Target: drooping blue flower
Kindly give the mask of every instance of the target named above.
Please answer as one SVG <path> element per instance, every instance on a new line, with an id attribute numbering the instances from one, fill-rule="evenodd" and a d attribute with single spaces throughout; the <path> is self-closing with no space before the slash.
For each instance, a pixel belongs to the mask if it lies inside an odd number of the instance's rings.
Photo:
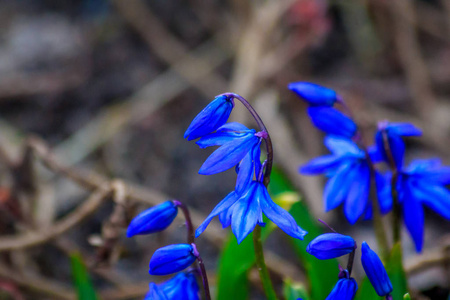
<path id="1" fill-rule="evenodd" d="M 379 296 L 383 297 L 391 293 L 393 289 L 392 285 L 385 268 L 384 268 L 383 264 L 377 254 L 372 250 L 365 241 L 362 244 L 362 250 L 361 261 L 366 274 L 369 280 L 374 288 L 376 292 Z"/>
<path id="2" fill-rule="evenodd" d="M 246 155 L 254 149 L 254 147 L 260 143 L 261 139 L 258 135 L 254 130 L 250 130 L 241 136 L 243 137 L 233 138 L 229 141 L 225 143 L 209 156 L 199 170 L 199 174 L 208 175 L 219 173 L 236 166 Z"/>
<path id="3" fill-rule="evenodd" d="M 389 164 L 389 157 L 384 146 L 383 133 L 381 132 L 386 131 L 387 139 L 392 156 L 392 157 L 398 169 L 402 168 L 405 149 L 405 145 L 402 137 L 407 136 L 420 136 L 423 132 L 412 124 L 408 123 L 390 123 L 386 121 L 383 121 L 378 123 L 378 130 L 375 135 L 375 142 L 378 150 L 382 158 Z"/>
<path id="4" fill-rule="evenodd" d="M 321 260 L 330 259 L 342 256 L 350 253 L 355 250 L 356 246 L 354 239 L 349 236 L 344 235 L 337 233 L 326 233 L 317 237 L 310 242 L 305 250 L 310 254 Z"/>
<path id="5" fill-rule="evenodd" d="M 194 119 L 184 134 L 184 138 L 191 140 L 195 139 L 210 133 L 214 131 L 225 123 L 228 119 L 234 105 L 233 99 L 228 96 L 222 95 L 217 97 L 200 112 Z"/>
<path id="6" fill-rule="evenodd" d="M 351 300 L 355 297 L 358 286 L 356 282 L 353 278 L 342 278 L 341 280 L 340 278 L 331 292 L 325 300 Z"/>
<path id="7" fill-rule="evenodd" d="M 305 82 L 293 82 L 288 85 L 288 88 L 295 93 L 301 98 L 307 102 L 311 105 L 318 106 L 332 106 L 336 102 L 338 97 L 335 91 L 331 89 L 313 83 Z"/>
<path id="8" fill-rule="evenodd" d="M 149 273 L 152 275 L 166 275 L 180 271 L 186 268 L 190 265 L 195 261 L 196 257 L 193 246 L 188 244 L 177 244 L 173 245 L 170 245 L 157 249 L 150 260 L 149 269 Z"/>
<path id="9" fill-rule="evenodd" d="M 308 108 L 308 113 L 314 125 L 319 129 L 329 134 L 348 138 L 352 138 L 356 134 L 357 130 L 357 126 L 353 120 L 339 111 L 331 107 L 321 106 L 313 106 Z"/>
<path id="10" fill-rule="evenodd" d="M 172 222 L 177 215 L 178 210 L 176 205 L 171 201 L 167 201 L 143 211 L 139 214 L 133 219 L 128 227 L 127 232 L 127 237 L 131 237 L 135 235 L 139 235 L 148 234 L 161 231 L 168 227 Z"/>
<path id="11" fill-rule="evenodd" d="M 300 173 L 308 175 L 315 175 L 323 173 L 330 178 L 325 186 L 324 195 L 325 211 L 331 210 L 344 203 L 344 212 L 348 221 L 353 224 L 357 221 L 369 206 L 368 199 L 370 188 L 370 169 L 366 159 L 365 152 L 358 147 L 353 141 L 341 137 L 327 136 L 325 139 L 325 144 L 332 154 L 315 158 L 300 168 Z"/>
<path id="12" fill-rule="evenodd" d="M 419 159 L 411 162 L 409 166 L 400 170 L 396 188 L 399 202 L 402 208 L 403 218 L 407 228 L 414 241 L 417 253 L 422 250 L 424 229 L 424 218 L 423 205 L 427 206 L 448 220 L 450 220 L 450 191 L 444 187 L 450 183 L 450 168 L 442 166 L 439 160 L 433 159 Z M 385 189 L 391 189 L 390 180 L 387 180 Z M 392 198 L 388 199 L 392 202 Z"/>
<path id="13" fill-rule="evenodd" d="M 165 294 L 161 287 L 158 286 L 154 283 L 150 283 L 149 286 L 149 291 L 146 295 L 144 299 L 145 300 L 169 300 L 167 296 Z"/>
<path id="14" fill-rule="evenodd" d="M 197 238 L 206 228 L 214 217 L 226 211 L 226 214 L 221 216 L 222 224 L 231 224 L 232 231 L 236 237 L 240 244 L 250 232 L 252 232 L 257 223 L 262 223 L 263 213 L 273 222 L 286 233 L 295 238 L 302 239 L 307 232 L 300 228 L 292 216 L 279 206 L 272 201 L 265 186 L 260 182 L 256 181 L 252 181 L 244 192 L 239 196 L 234 190 L 218 204 L 196 231 Z"/>
<path id="15" fill-rule="evenodd" d="M 199 287 L 196 279 L 193 273 L 183 273 L 185 272 L 177 274 L 175 277 L 167 281 L 157 285 L 153 283 L 150 284 L 150 290 L 145 299 L 143 300 L 176 300 L 180 299 L 191 300 L 200 300 L 199 293 Z"/>

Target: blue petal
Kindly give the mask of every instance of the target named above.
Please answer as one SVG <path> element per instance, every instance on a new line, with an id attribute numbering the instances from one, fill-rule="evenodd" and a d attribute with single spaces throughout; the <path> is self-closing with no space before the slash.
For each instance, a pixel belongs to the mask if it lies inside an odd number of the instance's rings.
<path id="1" fill-rule="evenodd" d="M 324 192 L 325 211 L 331 210 L 339 206 L 344 200 L 349 191 L 352 182 L 355 178 L 358 172 L 354 172 L 354 166 L 351 164 L 344 164 L 337 170 L 333 177 L 329 179 L 325 187 Z"/>
<path id="2" fill-rule="evenodd" d="M 350 138 L 354 136 L 357 130 L 356 124 L 348 117 L 343 114 L 339 111 L 333 108 L 327 107 L 308 107 L 308 113 L 312 121 L 316 127 L 325 132 L 334 135 Z"/>
<path id="3" fill-rule="evenodd" d="M 344 210 L 345 215 L 350 224 L 354 224 L 364 212 L 367 206 L 367 202 L 369 193 L 370 185 L 370 171 L 368 165 L 365 163 L 361 163 L 360 165 L 355 167 L 355 172 L 358 173 L 351 184 L 349 192 L 345 201 Z"/>
<path id="4" fill-rule="evenodd" d="M 148 293 L 146 295 L 144 299 L 145 300 L 169 300 L 169 299 L 165 294 L 163 290 L 154 283 L 150 283 L 149 285 L 150 289 Z"/>
<path id="5" fill-rule="evenodd" d="M 233 191 L 226 196 L 212 211 L 203 222 L 197 229 L 195 235 L 196 233 L 196 238 L 197 237 L 205 230 L 213 218 L 218 215 L 222 212 L 226 210 L 234 204 L 238 199 L 235 192 Z"/>
<path id="6" fill-rule="evenodd" d="M 127 230 L 127 237 L 131 237 L 135 235 L 139 235 L 148 234 L 161 231 L 168 227 L 172 222 L 177 215 L 178 209 L 172 201 L 167 201 L 163 203 L 150 208 L 142 212 L 133 219 L 130 224 Z"/>
<path id="7" fill-rule="evenodd" d="M 255 192 L 255 197 L 260 202 L 261 208 L 265 215 L 281 229 L 286 233 L 291 236 L 298 239 L 302 240 L 307 233 L 307 232 L 300 228 L 297 224 L 295 220 L 290 214 L 275 203 L 271 199 L 265 186 L 261 183 L 257 183 L 257 188 Z"/>
<path id="8" fill-rule="evenodd" d="M 383 161 L 384 160 L 383 155 L 378 148 L 377 145 L 373 145 L 368 147 L 368 152 L 371 160 L 375 165 L 375 163 L 379 163 Z"/>
<path id="9" fill-rule="evenodd" d="M 236 122 L 230 122 L 223 125 L 217 129 L 217 132 L 247 132 L 251 129 L 248 128 L 244 125 L 240 123 Z"/>
<path id="10" fill-rule="evenodd" d="M 412 161 L 407 168 L 403 171 L 408 174 L 422 177 L 424 180 L 431 181 L 445 185 L 450 184 L 450 167 L 446 166 L 442 166 L 441 160 L 437 158 L 431 159 L 417 159 Z"/>
<path id="11" fill-rule="evenodd" d="M 248 135 L 244 137 L 235 139 L 223 145 L 209 156 L 200 169 L 199 174 L 208 175 L 219 173 L 231 168 L 238 164 L 244 157 L 253 147 L 253 146 L 259 142 L 259 138 L 253 135 Z"/>
<path id="12" fill-rule="evenodd" d="M 234 208 L 234 204 L 228 208 L 220 213 L 219 215 L 219 219 L 221 223 L 223 228 L 225 228 L 231 225 L 231 223 L 232 213 Z"/>
<path id="13" fill-rule="evenodd" d="M 332 106 L 337 100 L 337 96 L 335 91 L 331 89 L 315 84 L 307 82 L 293 82 L 288 85 L 288 88 L 311 105 L 328 106 Z"/>
<path id="14" fill-rule="evenodd" d="M 228 119 L 234 104 L 232 99 L 226 96 L 222 95 L 222 96 L 217 97 L 200 112 L 194 119 L 184 134 L 184 138 L 191 140 L 195 139 L 210 133 L 214 131 L 225 123 Z"/>
<path id="15" fill-rule="evenodd" d="M 301 174 L 312 175 L 320 174 L 334 169 L 339 166 L 342 160 L 342 158 L 338 156 L 332 155 L 325 155 L 327 156 L 323 156 L 315 158 L 311 160 L 304 165 L 300 167 L 299 171 Z"/>
<path id="16" fill-rule="evenodd" d="M 248 234 L 253 231 L 253 230 L 256 225 L 261 214 L 261 209 L 257 201 L 254 196 L 256 187 L 255 183 L 252 183 L 249 188 L 247 192 L 236 203 L 232 213 L 231 227 L 233 232 L 237 239 L 238 244 L 242 242 Z"/>
<path id="17" fill-rule="evenodd" d="M 401 136 L 419 136 L 423 135 L 421 130 L 410 123 L 390 123 L 387 127 L 387 129 L 390 133 Z"/>
<path id="18" fill-rule="evenodd" d="M 365 241 L 362 243 L 361 256 L 361 261 L 366 274 L 375 290 L 377 294 L 381 297 L 387 296 L 389 294 L 393 291 L 392 285 L 385 268 L 383 264 L 377 254 L 372 250 Z"/>
<path id="19" fill-rule="evenodd" d="M 325 300 L 353 300 L 355 296 L 358 286 L 356 282 L 353 278 L 342 278 L 341 280 L 340 278 L 331 292 Z"/>
<path id="20" fill-rule="evenodd" d="M 199 139 L 196 143 L 200 148 L 204 148 L 214 146 L 220 146 L 226 143 L 233 141 L 234 139 L 239 138 L 245 137 L 247 133 L 225 132 L 214 132 L 216 133 L 209 134 Z"/>
<path id="21" fill-rule="evenodd" d="M 166 275 L 180 271 L 186 268 L 192 264 L 196 260 L 196 256 L 194 255 L 192 246 L 187 244 L 178 244 L 174 245 L 170 245 L 157 249 L 150 260 L 149 269 L 149 273 L 152 275 Z"/>
<path id="22" fill-rule="evenodd" d="M 323 260 L 335 258 L 348 254 L 355 250 L 356 244 L 353 238 L 349 236 L 344 235 L 336 233 L 327 233 L 318 236 L 309 243 L 306 249 L 307 252 L 312 255 L 319 259 Z"/>
<path id="23" fill-rule="evenodd" d="M 351 140 L 346 138 L 335 136 L 326 136 L 324 140 L 325 145 L 334 155 L 339 156 L 353 156 L 363 158 L 365 157 L 365 153 Z"/>
<path id="24" fill-rule="evenodd" d="M 377 196 L 381 213 L 385 214 L 392 210 L 393 203 L 392 199 L 391 184 L 392 173 L 387 173 L 383 175 L 376 171 L 375 176 L 377 191 Z"/>
<path id="25" fill-rule="evenodd" d="M 413 192 L 416 198 L 422 201 L 426 205 L 448 220 L 450 219 L 450 191 L 443 187 L 439 185 L 433 184 L 432 182 L 418 181 L 415 185 Z"/>
<path id="26" fill-rule="evenodd" d="M 410 189 L 409 184 L 406 183 L 402 201 L 403 213 L 404 222 L 407 228 L 414 241 L 417 252 L 421 252 L 423 244 L 424 222 L 424 215 L 422 206 L 421 202 L 412 195 Z"/>
<path id="27" fill-rule="evenodd" d="M 390 136 L 388 132 L 388 140 L 389 148 L 397 168 L 402 170 L 405 149 L 405 145 L 401 137 L 397 135 L 391 135 Z M 390 163 L 388 154 L 384 145 L 384 141 L 382 132 L 378 131 L 375 136 L 376 145 L 378 149 L 386 162 Z"/>
<path id="28" fill-rule="evenodd" d="M 255 173 L 255 177 L 258 178 L 259 174 L 261 171 L 262 166 L 261 159 L 261 150 L 260 143 L 258 143 L 253 149 L 253 158 Z"/>
<path id="29" fill-rule="evenodd" d="M 174 277 L 170 280 L 162 284 L 161 287 L 169 300 L 176 300 L 180 299 L 187 300 L 200 300 L 199 293 L 199 287 L 196 279 L 194 273 L 179 273 Z"/>
<path id="30" fill-rule="evenodd" d="M 239 164 L 239 169 L 237 177 L 235 190 L 238 195 L 241 195 L 251 182 L 252 182 L 253 178 L 253 151 L 249 151 L 244 158 Z M 258 143 L 255 147 L 259 147 Z"/>

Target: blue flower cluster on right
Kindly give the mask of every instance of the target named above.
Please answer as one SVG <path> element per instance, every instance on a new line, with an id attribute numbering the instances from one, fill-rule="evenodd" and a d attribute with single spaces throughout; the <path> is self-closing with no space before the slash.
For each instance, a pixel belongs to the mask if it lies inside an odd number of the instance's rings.
<path id="1" fill-rule="evenodd" d="M 372 177 L 376 183 L 376 191 L 380 213 L 385 214 L 393 210 L 392 190 L 396 191 L 403 221 L 413 240 L 417 252 L 421 251 L 423 246 L 424 224 L 424 216 L 423 205 L 427 206 L 448 220 L 450 219 L 450 193 L 444 185 L 450 184 L 450 167 L 442 166 L 440 159 L 415 159 L 406 167 L 404 163 L 405 147 L 404 137 L 419 136 L 423 133 L 411 123 L 393 123 L 385 121 L 380 122 L 374 140 L 374 146 L 367 147 L 362 143 L 358 127 L 349 115 L 349 110 L 342 98 L 337 93 L 330 89 L 316 84 L 305 82 L 293 82 L 287 87 L 309 104 L 308 113 L 313 124 L 318 128 L 326 133 L 325 144 L 332 154 L 313 159 L 300 168 L 300 173 L 307 175 L 325 174 L 329 178 L 324 191 L 324 202 L 326 211 L 334 209 L 342 204 L 346 218 L 351 224 L 355 224 L 361 217 L 371 218 L 373 210 L 369 197 Z M 373 167 L 376 163 L 385 163 L 389 165 L 392 171 L 383 174 Z M 344 109 L 345 114 L 334 107 L 337 105 Z M 393 172 L 395 176 L 393 181 Z"/>

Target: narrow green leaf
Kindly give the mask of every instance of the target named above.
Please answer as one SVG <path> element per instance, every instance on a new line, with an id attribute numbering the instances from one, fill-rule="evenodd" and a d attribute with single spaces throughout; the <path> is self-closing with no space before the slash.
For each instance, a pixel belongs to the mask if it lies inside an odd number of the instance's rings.
<path id="1" fill-rule="evenodd" d="M 402 260 L 402 248 L 400 243 L 398 243 L 393 246 L 387 266 L 387 271 L 390 279 L 393 286 L 393 290 L 392 295 L 393 299 L 402 299 L 404 295 L 408 292 L 407 281 L 403 267 Z"/>
<path id="2" fill-rule="evenodd" d="M 328 260 L 319 260 L 306 252 L 306 247 L 311 240 L 323 233 L 318 221 L 311 215 L 306 205 L 302 201 L 298 201 L 291 206 L 290 213 L 301 227 L 308 232 L 303 241 L 293 238 L 289 238 L 297 255 L 305 269 L 309 284 L 309 288 L 311 299 L 325 299 L 331 291 L 338 279 L 339 268 L 336 259 Z M 278 195 L 284 192 L 294 192 L 295 190 L 292 185 L 283 173 L 278 168 L 274 167 L 272 172 L 270 188 L 271 195 Z M 297 199 L 300 200 L 300 197 L 297 193 Z"/>
<path id="3" fill-rule="evenodd" d="M 72 273 L 74 284 L 76 288 L 78 297 L 79 300 L 98 300 L 92 283 L 90 277 L 84 264 L 81 255 L 78 253 L 74 253 L 70 255 Z"/>
<path id="4" fill-rule="evenodd" d="M 291 279 L 285 279 L 283 286 L 283 295 L 285 299 L 286 300 L 296 300 L 300 298 L 300 299 L 305 300 L 309 300 L 310 298 L 308 295 L 306 288 L 300 283 L 293 283 Z"/>
<path id="5" fill-rule="evenodd" d="M 227 241 L 222 251 L 219 262 L 218 280 L 217 289 L 217 300 L 246 300 L 249 296 L 249 284 L 247 276 L 249 270 L 255 263 L 255 256 L 253 244 L 253 235 L 251 234 L 240 244 L 238 246 L 236 239 L 232 233 L 230 233 Z"/>

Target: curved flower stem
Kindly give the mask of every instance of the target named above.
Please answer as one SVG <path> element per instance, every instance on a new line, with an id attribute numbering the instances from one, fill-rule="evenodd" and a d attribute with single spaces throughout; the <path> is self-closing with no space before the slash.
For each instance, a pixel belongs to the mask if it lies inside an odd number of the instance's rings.
<path id="1" fill-rule="evenodd" d="M 355 255 L 356 247 L 355 245 L 355 248 L 349 255 L 348 259 L 347 268 L 349 276 L 351 276 L 353 265 Z"/>
<path id="2" fill-rule="evenodd" d="M 257 123 L 262 133 L 264 133 L 259 136 L 264 139 L 266 147 L 267 157 L 265 164 L 265 169 L 263 183 L 267 187 L 270 182 L 270 175 L 272 170 L 273 156 L 273 149 L 270 136 L 266 127 L 258 114 L 248 101 L 240 95 L 233 93 L 225 93 L 218 96 L 222 96 L 222 95 L 238 100 L 243 104 L 253 117 Z M 256 264 L 258 269 L 260 278 L 262 282 L 267 299 L 274 300 L 277 298 L 265 261 L 261 239 L 261 226 L 256 226 L 253 232 L 253 240 L 256 260 Z"/>
<path id="3" fill-rule="evenodd" d="M 201 275 L 205 293 L 205 296 L 206 300 L 211 300 L 209 285 L 207 277 L 206 269 L 205 268 L 204 263 L 196 247 L 196 245 L 197 244 L 193 243 L 191 244 L 194 250 L 194 255 L 196 256 L 200 269 L 200 275 Z"/>
<path id="4" fill-rule="evenodd" d="M 173 200 L 173 204 L 174 202 L 175 206 L 180 207 L 185 217 L 187 233 L 187 243 L 189 244 L 193 244 L 195 236 L 194 235 L 194 229 L 190 215 L 188 208 L 181 202 L 177 200 Z"/>
<path id="5" fill-rule="evenodd" d="M 391 186 L 391 192 L 393 203 L 393 240 L 395 244 L 401 240 L 401 208 L 399 203 L 397 190 L 396 187 L 399 175 L 399 171 L 395 162 L 390 146 L 386 130 L 382 130 L 383 144 L 388 160 L 390 167 L 392 171 Z"/>

